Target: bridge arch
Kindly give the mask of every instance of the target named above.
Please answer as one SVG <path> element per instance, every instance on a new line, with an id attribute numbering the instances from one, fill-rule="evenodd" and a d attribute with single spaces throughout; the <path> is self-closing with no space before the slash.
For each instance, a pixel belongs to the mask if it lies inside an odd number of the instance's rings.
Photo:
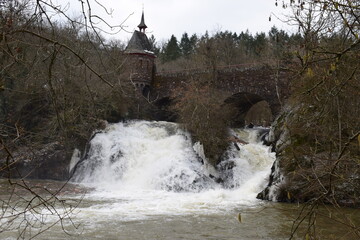
<path id="1" fill-rule="evenodd" d="M 257 94 L 246 92 L 238 92 L 227 97 L 223 102 L 222 108 L 224 109 L 224 113 L 230 127 L 242 127 L 250 123 L 257 125 L 267 126 L 270 125 L 274 117 L 277 113 L 275 103 L 275 109 L 271 104 L 272 102 L 265 98 Z M 153 103 L 158 109 L 156 112 L 156 120 L 176 121 L 178 116 L 171 108 L 178 100 L 168 96 L 156 99 Z"/>
<path id="2" fill-rule="evenodd" d="M 249 67 L 237 67 L 217 70 L 212 83 L 212 87 L 218 90 L 220 100 L 223 104 L 224 108 L 233 108 L 231 109 L 224 109 L 224 114 L 232 114 L 233 122 L 229 121 L 229 125 L 236 127 L 242 127 L 245 123 L 247 114 L 251 115 L 252 109 L 262 102 L 264 106 L 268 106 L 266 111 L 270 112 L 270 119 L 275 117 L 280 111 L 282 103 L 289 95 L 291 91 L 289 83 L 291 78 L 287 72 L 279 71 L 268 66 L 259 66 Z M 153 99 L 160 99 L 165 97 L 169 97 L 174 90 L 183 87 L 184 83 L 188 83 L 192 80 L 197 79 L 207 79 L 209 76 L 209 72 L 187 71 L 186 70 L 172 73 L 156 73 L 152 87 L 152 93 Z M 162 104 L 160 104 L 163 110 L 166 107 Z M 170 105 L 173 103 L 167 103 Z"/>
<path id="3" fill-rule="evenodd" d="M 273 117 L 274 112 L 272 111 L 270 103 L 267 99 L 259 95 L 254 93 L 244 92 L 239 92 L 230 96 L 224 100 L 224 107 L 231 110 L 232 116 L 229 124 L 233 127 L 241 127 L 246 124 L 253 123 L 257 125 L 269 125 Z"/>

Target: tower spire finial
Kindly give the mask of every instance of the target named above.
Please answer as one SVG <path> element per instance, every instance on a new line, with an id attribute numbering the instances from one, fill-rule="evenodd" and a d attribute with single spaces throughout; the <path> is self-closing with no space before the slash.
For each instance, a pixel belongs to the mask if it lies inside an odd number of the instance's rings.
<path id="1" fill-rule="evenodd" d="M 145 34 L 145 30 L 147 27 L 144 20 L 144 5 L 143 3 L 142 15 L 140 25 L 139 23 L 138 27 L 140 31 L 140 32 L 144 32 Z"/>

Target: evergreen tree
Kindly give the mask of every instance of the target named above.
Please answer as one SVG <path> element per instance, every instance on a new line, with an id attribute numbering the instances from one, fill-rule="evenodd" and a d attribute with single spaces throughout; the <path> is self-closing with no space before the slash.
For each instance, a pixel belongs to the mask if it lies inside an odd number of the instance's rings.
<path id="1" fill-rule="evenodd" d="M 157 47 L 156 38 L 155 39 L 154 35 L 151 35 L 149 39 L 150 45 L 151 46 L 151 50 L 156 54 L 154 55 L 159 55 L 160 51 L 160 48 Z"/>
<path id="2" fill-rule="evenodd" d="M 179 47 L 180 47 L 182 55 L 186 57 L 187 57 L 192 53 L 193 49 L 193 48 L 192 44 L 189 38 L 187 33 L 185 32 L 182 36 Z"/>
<path id="3" fill-rule="evenodd" d="M 194 34 L 190 37 L 190 41 L 192 46 L 192 50 L 194 53 L 199 39 L 198 38 L 196 34 Z"/>
<path id="4" fill-rule="evenodd" d="M 245 51 L 246 55 L 251 55 L 251 54 L 253 51 L 253 46 L 254 38 L 249 32 L 249 30 L 246 30 L 246 32 L 241 32 L 238 38 L 239 38 L 239 42 L 245 47 Z"/>
<path id="5" fill-rule="evenodd" d="M 269 42 L 274 56 L 279 58 L 283 58 L 290 55 L 289 50 L 289 41 L 290 37 L 289 36 L 286 32 L 282 30 L 278 30 L 274 25 L 269 32 L 268 35 Z"/>
<path id="6" fill-rule="evenodd" d="M 173 35 L 172 35 L 170 39 L 166 45 L 164 47 L 162 51 L 162 61 L 165 62 L 173 61 L 180 57 L 181 55 L 181 50 L 178 44 L 177 38 Z"/>
<path id="7" fill-rule="evenodd" d="M 256 56 L 260 56 L 266 48 L 267 42 L 265 33 L 261 32 L 262 33 L 257 33 L 253 42 L 253 50 L 256 55 Z"/>

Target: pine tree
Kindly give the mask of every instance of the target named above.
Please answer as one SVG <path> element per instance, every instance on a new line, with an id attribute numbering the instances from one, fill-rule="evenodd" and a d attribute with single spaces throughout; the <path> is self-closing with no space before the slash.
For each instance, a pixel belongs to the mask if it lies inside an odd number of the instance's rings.
<path id="1" fill-rule="evenodd" d="M 149 39 L 150 44 L 151 48 L 151 52 L 152 51 L 156 54 L 154 55 L 159 55 L 160 51 L 160 48 L 157 47 L 156 38 L 155 39 L 154 35 L 151 35 Z"/>
<path id="2" fill-rule="evenodd" d="M 189 38 L 187 33 L 185 32 L 182 36 L 179 47 L 180 47 L 182 55 L 185 57 L 188 57 L 193 51 L 194 46 Z"/>
<path id="3" fill-rule="evenodd" d="M 180 57 L 181 55 L 181 50 L 178 44 L 177 38 L 176 38 L 173 34 L 168 42 L 164 47 L 162 53 L 162 61 L 165 62 L 173 61 Z"/>

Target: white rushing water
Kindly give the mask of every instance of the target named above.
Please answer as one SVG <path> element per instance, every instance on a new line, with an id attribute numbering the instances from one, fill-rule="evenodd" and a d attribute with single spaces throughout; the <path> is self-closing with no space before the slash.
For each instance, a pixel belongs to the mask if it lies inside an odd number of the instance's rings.
<path id="1" fill-rule="evenodd" d="M 111 124 L 103 131 L 95 135 L 91 142 L 85 158 L 80 158 L 81 153 L 75 150 L 69 169 L 75 172 L 72 180 L 76 184 L 66 184 L 62 192 L 58 194 L 59 200 L 53 208 L 40 205 L 22 214 L 22 207 L 18 199 L 14 199 L 16 204 L 7 214 L 15 214 L 18 218 L 0 218 L 0 226 L 8 231 L 0 232 L 0 239 L 28 239 L 35 237 L 42 240 L 56 239 L 66 239 L 75 240 L 79 239 L 96 240 L 102 239 L 135 240 L 175 240 L 179 239 L 200 240 L 208 239 L 225 240 L 249 240 L 258 239 L 281 240 L 289 239 L 290 233 L 295 217 L 303 211 L 303 207 L 298 205 L 282 204 L 257 200 L 256 196 L 267 184 L 270 170 L 275 158 L 268 148 L 259 142 L 259 136 L 265 129 L 231 129 L 229 138 L 237 141 L 229 143 L 229 148 L 217 169 L 209 167 L 204 158 L 200 143 L 193 144 L 189 135 L 173 123 L 160 122 L 132 121 L 125 123 Z M 324 233 L 323 239 L 328 239 L 334 236 L 348 236 L 346 229 L 342 227 L 334 228 L 334 224 L 326 217 L 317 232 Z M 54 199 L 46 190 L 62 188 L 64 183 L 50 181 L 32 182 L 37 190 L 45 190 L 44 199 Z M 355 224 L 357 214 L 351 210 L 343 213 L 347 218 L 353 216 Z M 33 194 L 21 196 L 21 200 L 28 198 L 33 200 Z M 305 236 L 301 232 L 294 237 L 299 240 Z M 4 180 L 0 185 L 0 190 L 8 183 Z M 329 210 L 327 206 L 322 216 L 327 216 Z M 56 224 L 61 216 L 61 224 Z M 5 198 L 9 197 L 6 192 Z M 338 213 L 339 209 L 333 212 Z"/>
<path id="2" fill-rule="evenodd" d="M 275 156 L 268 148 L 260 143 L 257 138 L 258 132 L 251 130 L 231 130 L 231 134 L 249 143 L 247 144 L 236 143 L 241 151 L 231 142 L 225 159 L 218 168 L 218 175 L 224 182 L 218 183 L 208 175 L 215 171 L 207 166 L 206 162 L 202 165 L 202 159 L 195 151 L 190 136 L 174 123 L 162 122 L 132 121 L 126 123 L 110 124 L 103 132 L 99 133 L 92 139 L 86 159 L 77 166 L 73 180 L 95 189 L 85 196 L 85 200 L 93 201 L 91 207 L 81 209 L 82 215 L 95 215 L 101 218 L 110 218 L 116 216 L 117 219 L 130 220 L 144 219 L 152 216 L 165 215 L 214 214 L 232 209 L 241 206 L 256 206 L 261 202 L 255 197 L 266 185 Z M 197 152 L 199 152 L 199 144 L 196 144 Z"/>

